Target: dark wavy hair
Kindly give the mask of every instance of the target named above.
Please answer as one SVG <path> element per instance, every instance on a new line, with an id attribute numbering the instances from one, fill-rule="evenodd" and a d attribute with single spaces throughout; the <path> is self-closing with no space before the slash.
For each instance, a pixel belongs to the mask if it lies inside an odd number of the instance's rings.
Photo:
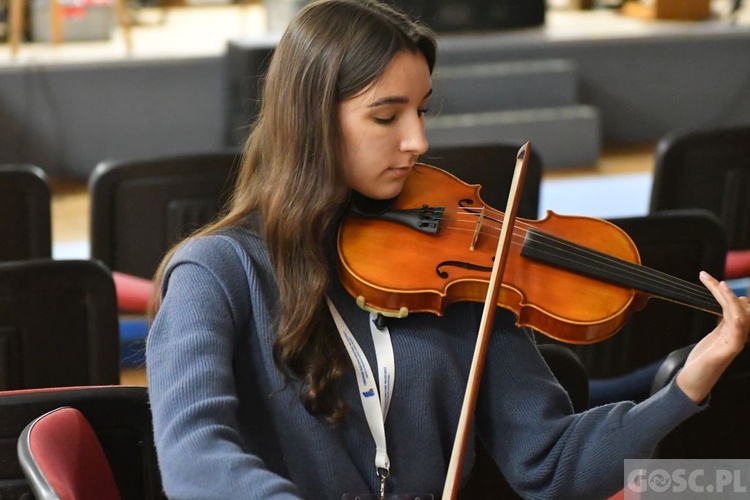
<path id="1" fill-rule="evenodd" d="M 331 286 L 329 243 L 350 197 L 341 159 L 341 140 L 338 113 L 338 104 L 359 94 L 380 77 L 398 52 L 423 53 L 432 72 L 436 58 L 436 41 L 431 30 L 390 5 L 374 0 L 317 0 L 306 5 L 291 22 L 275 50 L 264 83 L 259 116 L 246 143 L 244 160 L 228 213 L 191 237 L 200 237 L 230 225 L 245 224 L 250 213 L 257 213 L 273 265 L 281 299 L 275 353 L 280 368 L 303 382 L 303 401 L 309 413 L 325 415 L 331 422 L 339 422 L 347 408 L 336 393 L 336 382 L 348 367 L 349 361 L 327 313 L 324 299 Z M 159 279 L 170 253 L 157 274 Z"/>

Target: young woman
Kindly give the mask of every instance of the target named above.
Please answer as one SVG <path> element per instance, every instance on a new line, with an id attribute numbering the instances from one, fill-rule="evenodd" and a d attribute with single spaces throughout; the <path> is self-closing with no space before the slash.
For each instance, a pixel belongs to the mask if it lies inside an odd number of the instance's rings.
<path id="1" fill-rule="evenodd" d="M 337 275 L 335 238 L 339 224 L 352 204 L 396 198 L 420 155 L 427 151 L 424 123 L 437 47 L 430 31 L 392 8 L 372 0 L 320 0 L 307 5 L 292 22 L 278 45 L 267 75 L 260 116 L 247 143 L 245 160 L 229 213 L 175 248 L 159 270 L 160 305 L 147 341 L 147 365 L 156 441 L 165 490 L 170 497 L 184 499 L 295 498 L 336 499 L 398 494 L 439 498 L 443 488 L 483 305 L 463 302 L 450 305 L 443 316 L 415 313 L 378 328 L 343 288 Z M 574 414 L 568 396 L 552 376 L 526 330 L 514 326 L 514 315 L 500 308 L 496 316 L 472 430 L 483 441 L 513 487 L 525 496 L 541 498 L 604 498 L 622 487 L 623 459 L 647 457 L 658 441 L 676 425 L 697 411 L 717 379 L 745 342 L 750 321 L 750 305 L 705 274 L 701 279 L 724 308 L 724 321 L 700 343 L 674 383 L 642 404 L 617 403 Z M 469 440 L 465 470 L 471 470 L 474 440 Z"/>

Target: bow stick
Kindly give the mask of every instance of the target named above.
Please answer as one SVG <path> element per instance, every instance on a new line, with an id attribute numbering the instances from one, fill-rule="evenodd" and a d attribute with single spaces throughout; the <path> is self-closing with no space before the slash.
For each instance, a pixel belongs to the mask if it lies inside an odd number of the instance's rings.
<path id="1" fill-rule="evenodd" d="M 528 141 L 519 149 L 502 228 L 490 278 L 476 345 L 467 383 L 467 389 L 465 394 L 442 497 L 445 500 L 453 500 L 457 493 L 469 431 L 472 421 L 489 339 L 496 309 L 497 299 L 501 286 L 502 278 L 506 264 L 520 197 L 520 193 L 527 168 L 530 144 Z"/>

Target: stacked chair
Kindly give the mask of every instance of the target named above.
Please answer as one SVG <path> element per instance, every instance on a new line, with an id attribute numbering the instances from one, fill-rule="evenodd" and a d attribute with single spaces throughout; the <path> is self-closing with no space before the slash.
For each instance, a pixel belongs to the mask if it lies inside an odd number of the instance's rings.
<path id="1" fill-rule="evenodd" d="M 68 260 L 34 259 L 0 263 L 0 380 L 0 390 L 26 389 L 55 386 L 70 386 L 94 384 L 119 384 L 119 332 L 114 283 L 110 271 L 100 263 L 89 260 Z"/>
<path id="2" fill-rule="evenodd" d="M 31 486 L 42 476 L 30 474 L 29 461 L 34 457 L 74 469 L 90 483 L 105 477 L 88 466 L 109 466 L 118 498 L 144 499 L 163 498 L 152 434 L 147 388 L 120 386 L 120 365 L 118 312 L 115 283 L 111 271 L 101 262 L 93 260 L 52 260 L 51 255 L 51 203 L 48 179 L 40 168 L 30 165 L 1 165 L 0 170 L 0 228 L 4 236 L 0 251 L 0 425 L 0 498 L 7 499 L 42 498 L 71 498 L 62 491 L 50 490 L 45 494 Z M 68 441 L 84 448 L 66 447 L 63 460 L 47 455 L 51 441 L 42 440 L 34 455 L 18 454 L 17 447 L 25 427 L 42 415 L 62 407 L 72 407 L 84 415 L 103 454 L 96 455 L 96 465 L 81 462 L 88 454 L 90 442 Z M 68 439 L 83 435 L 81 426 L 63 426 L 56 423 L 52 426 Z M 79 490 L 73 498 L 109 498 L 100 491 L 82 497 Z M 29 444 L 35 433 L 30 429 L 27 435 Z"/>
<path id="3" fill-rule="evenodd" d="M 663 439 L 656 448 L 655 457 L 663 459 L 746 459 L 750 448 L 750 434 L 745 417 L 750 409 L 750 350 L 746 347 L 732 363 L 713 388 L 708 405 L 704 410 L 682 423 Z M 659 366 L 651 389 L 652 393 L 658 392 L 672 379 L 683 366 L 694 345 L 689 345 L 671 352 Z"/>
<path id="4" fill-rule="evenodd" d="M 47 177 L 40 168 L 32 165 L 1 165 L 0 171 L 0 228 L 4 236 L 0 251 L 0 378 L 0 390 L 27 389 L 56 385 L 67 386 L 90 384 L 119 384 L 119 372 L 117 346 L 118 330 L 114 283 L 109 270 L 100 263 L 87 260 L 51 260 L 51 237 L 50 190 Z"/>
<path id="5" fill-rule="evenodd" d="M 652 213 L 695 207 L 706 209 L 718 217 L 727 233 L 728 250 L 723 276 L 730 281 L 750 278 L 750 199 L 747 194 L 750 189 L 750 124 L 701 129 L 674 131 L 660 140 L 657 146 L 653 189 L 651 194 L 650 209 Z M 746 348 L 730 366 L 712 392 L 708 408 L 679 426 L 657 446 L 656 456 L 662 458 L 746 458 L 750 437 L 742 417 L 750 406 L 750 355 Z M 684 363 L 694 344 L 686 342 L 682 347 L 673 351 L 659 366 L 653 382 L 652 392 L 656 392 L 669 382 Z"/>
<path id="6" fill-rule="evenodd" d="M 240 163 L 240 152 L 235 149 L 150 158 L 139 160 L 109 160 L 98 163 L 88 180 L 91 203 L 90 234 L 91 257 L 104 263 L 113 273 L 117 291 L 118 307 L 121 313 L 122 366 L 141 366 L 144 362 L 145 338 L 148 328 L 145 315 L 153 291 L 152 278 L 165 253 L 177 242 L 217 216 L 225 207 L 231 194 Z"/>
<path id="7" fill-rule="evenodd" d="M 23 164 L 1 164 L 0 170 L 0 232 L 3 236 L 3 242 L 0 246 L 0 261 L 20 260 L 32 258 L 49 258 L 51 254 L 51 227 L 50 190 L 47 177 L 43 170 L 35 165 Z"/>
<path id="8" fill-rule="evenodd" d="M 4 422 L 0 432 L 0 483 L 0 495 L 4 499 L 28 499 L 31 492 L 38 499 L 73 498 L 80 500 L 105 500 L 111 498 L 141 500 L 164 499 L 152 433 L 152 423 L 146 388 L 112 385 L 57 388 L 0 392 L 0 413 Z"/>
<path id="9" fill-rule="evenodd" d="M 91 257 L 101 261 L 113 271 L 150 280 L 165 252 L 175 243 L 217 216 L 225 206 L 232 191 L 240 161 L 239 150 L 154 158 L 135 161 L 105 161 L 96 166 L 89 179 L 89 190 L 91 198 Z"/>
<path id="10" fill-rule="evenodd" d="M 721 221 L 727 232 L 729 250 L 724 271 L 726 279 L 750 278 L 750 198 L 747 194 L 750 190 L 750 125 L 730 127 L 673 132 L 662 138 L 657 145 L 654 180 L 650 201 L 650 213 L 680 209 L 701 208 L 714 213 Z"/>

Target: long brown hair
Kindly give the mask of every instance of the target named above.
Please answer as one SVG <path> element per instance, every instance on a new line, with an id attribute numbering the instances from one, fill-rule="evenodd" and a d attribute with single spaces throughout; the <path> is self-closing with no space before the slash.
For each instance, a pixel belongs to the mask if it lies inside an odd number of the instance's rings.
<path id="1" fill-rule="evenodd" d="M 432 72 L 436 57 L 436 44 L 432 31 L 394 8 L 374 0 L 316 0 L 305 6 L 291 22 L 275 50 L 265 80 L 259 116 L 246 143 L 244 160 L 229 209 L 222 217 L 191 237 L 201 237 L 231 225 L 245 224 L 250 213 L 257 213 L 273 265 L 280 295 L 279 321 L 275 352 L 279 368 L 303 381 L 303 401 L 309 413 L 326 415 L 332 422 L 339 422 L 347 410 L 335 391 L 336 382 L 348 366 L 348 359 L 326 312 L 324 298 L 330 288 L 329 241 L 345 209 L 350 195 L 341 160 L 341 143 L 338 119 L 338 104 L 359 94 L 380 77 L 398 51 L 422 52 Z M 158 269 L 155 282 L 159 283 L 172 249 Z"/>

